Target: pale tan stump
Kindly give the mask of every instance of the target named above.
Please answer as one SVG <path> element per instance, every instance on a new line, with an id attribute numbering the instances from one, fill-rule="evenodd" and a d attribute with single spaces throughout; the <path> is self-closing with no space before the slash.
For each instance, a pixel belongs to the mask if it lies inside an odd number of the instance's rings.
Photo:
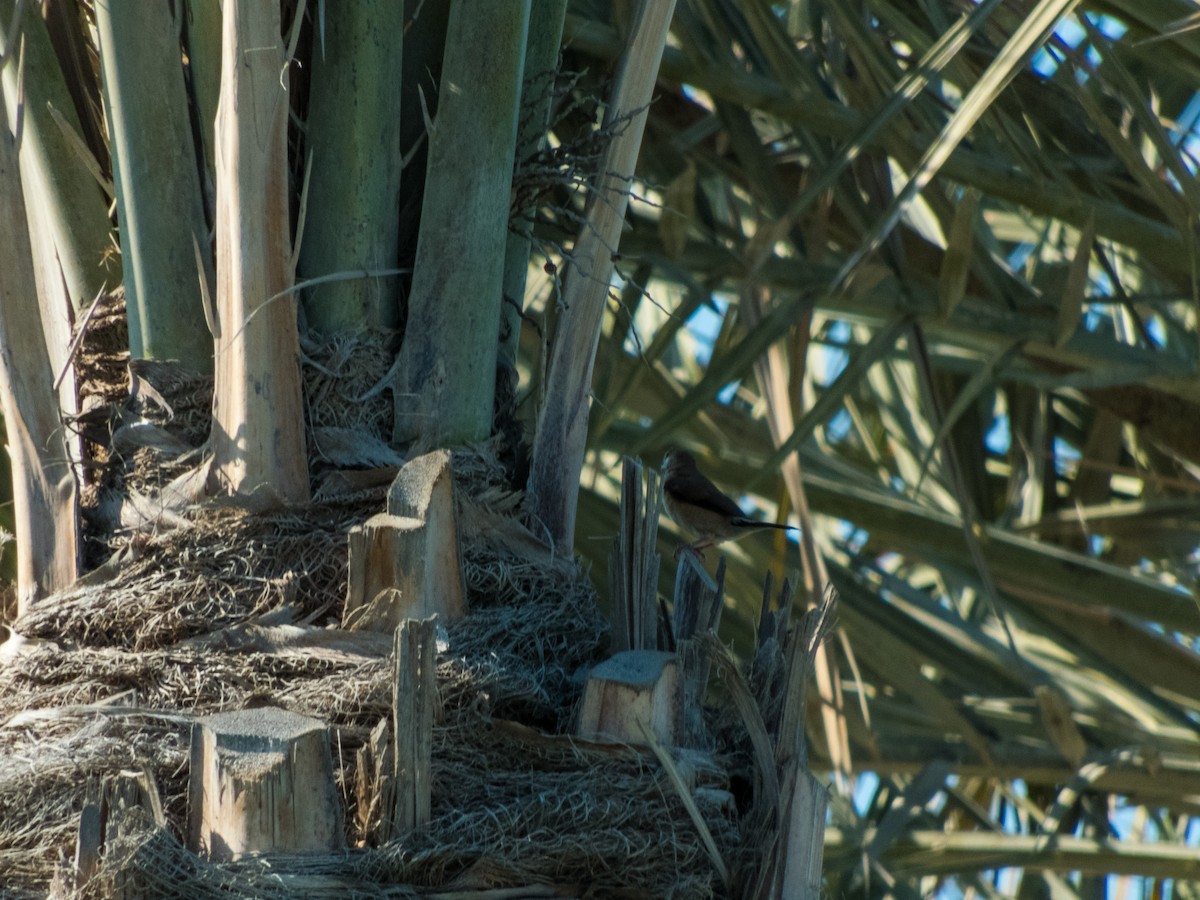
<path id="1" fill-rule="evenodd" d="M 644 746 L 643 727 L 663 746 L 674 747 L 680 718 L 677 657 L 661 651 L 640 650 L 620 652 L 594 668 L 588 678 L 576 733 L 578 737 L 590 740 L 607 740 Z"/>
<path id="2" fill-rule="evenodd" d="M 392 632 L 405 618 L 423 618 L 434 614 L 452 618 L 461 617 L 466 607 L 453 478 L 449 452 L 441 449 L 412 460 L 401 469 L 389 490 L 386 512 L 373 517 L 362 525 L 352 528 L 348 537 L 348 581 L 343 626 L 349 628 Z"/>
<path id="3" fill-rule="evenodd" d="M 191 848 L 216 861 L 227 861 L 262 852 L 323 852 L 344 848 L 341 804 L 335 783 L 327 728 L 322 721 L 277 708 L 256 708 L 204 717 L 192 730 L 189 795 L 189 838 Z"/>
<path id="4" fill-rule="evenodd" d="M 429 822 L 431 807 L 431 783 L 432 729 L 437 701 L 436 673 L 436 616 L 422 620 L 407 619 L 396 629 L 395 638 L 393 710 L 395 804 L 392 826 L 392 836 L 401 835 L 421 828 Z"/>

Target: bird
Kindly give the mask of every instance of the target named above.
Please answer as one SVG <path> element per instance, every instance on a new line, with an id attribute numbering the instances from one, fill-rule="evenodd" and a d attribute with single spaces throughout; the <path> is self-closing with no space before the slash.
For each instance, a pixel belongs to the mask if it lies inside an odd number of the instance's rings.
<path id="1" fill-rule="evenodd" d="M 686 531 L 696 536 L 695 540 L 679 548 L 675 555 L 684 550 L 691 551 L 702 559 L 704 550 L 729 540 L 735 540 L 750 533 L 769 528 L 785 530 L 800 530 L 794 526 L 759 521 L 749 518 L 733 500 L 720 491 L 714 483 L 700 472 L 693 456 L 682 449 L 671 449 L 664 458 L 663 465 L 664 476 L 663 493 L 666 508 L 672 519 Z"/>

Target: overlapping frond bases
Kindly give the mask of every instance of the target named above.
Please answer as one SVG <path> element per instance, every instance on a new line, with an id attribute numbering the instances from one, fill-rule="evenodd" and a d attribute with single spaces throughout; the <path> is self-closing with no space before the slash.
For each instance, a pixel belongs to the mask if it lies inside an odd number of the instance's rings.
<path id="1" fill-rule="evenodd" d="M 1097 875 L 1146 876 L 1145 892 L 1196 877 L 1191 816 L 1200 808 L 1200 659 L 1194 650 L 1200 619 L 1194 596 L 1200 512 L 1199 187 L 1196 170 L 1200 33 L 1183 27 L 1191 4 L 1118 1 L 1100 7 L 1069 2 L 866 4 L 697 1 L 679 6 L 642 157 L 640 193 L 619 250 L 621 276 L 649 290 L 621 292 L 597 363 L 589 493 L 581 504 L 580 549 L 601 556 L 614 527 L 616 457 L 631 451 L 656 464 L 668 442 L 693 448 L 710 477 L 766 514 L 796 508 L 781 476 L 779 447 L 798 450 L 816 540 L 840 595 L 842 685 L 855 769 L 878 777 L 859 780 L 857 803 L 837 805 L 829 853 L 831 894 L 875 893 L 891 883 L 927 894 L 952 875 L 961 889 L 1092 892 Z M 727 640 L 748 649 L 764 572 L 799 568 L 798 546 L 765 538 L 729 548 Z M 573 54 L 604 57 L 618 46 L 616 33 L 587 18 L 570 20 Z M 756 364 L 772 344 L 785 355 L 787 391 L 764 390 Z M 772 432 L 780 403 L 789 405 L 791 432 Z"/>

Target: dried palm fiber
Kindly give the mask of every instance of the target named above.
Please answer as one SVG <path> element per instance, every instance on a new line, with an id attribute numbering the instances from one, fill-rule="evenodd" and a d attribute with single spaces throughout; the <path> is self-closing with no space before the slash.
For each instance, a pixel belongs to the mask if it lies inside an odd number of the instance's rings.
<path id="1" fill-rule="evenodd" d="M 424 836 L 361 853 L 308 861 L 294 873 L 321 871 L 350 879 L 358 891 L 373 883 L 445 884 L 471 870 L 486 869 L 488 884 L 532 884 L 548 881 L 643 889 L 647 896 L 712 896 L 712 874 L 700 840 L 655 763 L 631 751 L 606 753 L 574 747 L 567 742 L 517 735 L 490 719 L 491 708 L 511 702 L 500 670 L 486 667 L 481 685 L 467 662 L 451 652 L 439 660 L 439 687 L 447 700 L 445 722 L 434 726 L 434 820 Z M 390 666 L 386 660 L 337 663 L 307 659 L 303 654 L 222 654 L 176 651 L 139 654 L 111 649 L 90 654 L 111 675 L 125 671 L 119 657 L 150 656 L 123 686 L 138 679 L 136 707 L 116 707 L 110 713 L 68 708 L 36 728 L 0 728 L 0 753 L 15 762 L 0 781 L 0 821 L 1 845 L 27 862 L 42 860 L 26 875 L 43 886 L 57 852 L 68 852 L 87 781 L 118 770 L 145 766 L 157 775 L 172 836 L 183 833 L 189 714 L 241 706 L 252 696 L 324 718 L 334 725 L 335 759 L 346 796 L 354 797 L 354 753 L 376 721 L 389 713 Z M 281 866 L 207 866 L 148 824 L 143 841 L 117 871 L 155 896 L 207 896 L 217 888 L 264 897 Z M 53 690 L 45 685 L 39 697 L 44 703 L 85 702 L 89 696 L 68 694 L 82 678 Z M 727 848 L 735 842 L 734 828 L 714 810 L 709 817 Z M 153 709 L 191 707 L 188 715 L 153 713 Z M 55 656 L 48 647 L 29 652 L 30 669 L 36 656 Z M 82 651 L 65 654 L 80 666 Z M 181 870 L 198 883 L 179 882 Z"/>
<path id="2" fill-rule="evenodd" d="M 149 896 L 179 898 L 222 896 L 289 897 L 416 896 L 411 887 L 482 888 L 487 886 L 557 884 L 576 894 L 658 897 L 715 897 L 701 843 L 661 773 L 633 751 L 607 753 L 571 747 L 563 742 L 528 741 L 483 723 L 465 711 L 458 722 L 435 730 L 435 789 L 432 821 L 423 835 L 339 854 L 283 857 L 218 865 L 205 862 L 187 851 L 169 830 L 154 828 L 148 820 L 115 850 L 123 880 Z M 733 839 L 731 826 L 716 829 L 724 845 Z M 100 896 L 112 883 L 102 878 L 90 888 Z M 719 811 L 704 810 L 715 824 L 725 822 Z M 491 774 L 486 780 L 477 777 L 482 768 Z"/>
<path id="3" fill-rule="evenodd" d="M 77 355 L 84 413 L 72 425 L 85 437 L 87 458 L 82 502 L 91 563 L 97 564 L 138 536 L 121 517 L 133 492 L 148 497 L 159 493 L 199 463 L 211 423 L 212 379 L 167 363 L 129 359 L 123 298 L 119 293 L 101 304 L 88 323 L 88 330 Z M 392 401 L 385 395 L 364 401 L 362 397 L 388 368 L 394 338 L 388 335 L 349 334 L 320 343 L 304 341 L 302 374 L 304 379 L 307 438 L 314 480 L 330 467 L 399 464 L 403 459 L 384 445 L 383 438 L 391 432 Z"/>
<path id="4" fill-rule="evenodd" d="M 367 510 L 355 504 L 328 503 L 302 508 L 257 515 L 237 508 L 213 508 L 162 535 L 141 535 L 131 547 L 130 558 L 109 581 L 75 588 L 38 606 L 16 625 L 23 635 L 97 647 L 116 646 L 139 650 L 154 649 L 286 606 L 293 606 L 305 614 L 331 609 L 344 591 L 346 559 L 345 530 L 367 518 Z"/>
<path id="5" fill-rule="evenodd" d="M 362 399 L 387 372 L 395 358 L 396 341 L 393 335 L 362 332 L 348 332 L 319 341 L 302 339 L 302 364 L 304 377 L 306 413 L 310 427 L 330 427 L 358 429 L 384 439 L 392 433 L 393 402 L 386 393 L 380 393 L 366 400 Z"/>
<path id="6" fill-rule="evenodd" d="M 43 896 L 55 874 L 71 856 L 81 807 L 102 780 L 124 770 L 149 770 L 162 796 L 167 828 L 144 821 L 107 850 L 102 876 L 76 893 L 105 897 L 118 879 L 152 897 L 416 896 L 414 886 L 524 886 L 553 883 L 573 892 L 653 897 L 706 897 L 722 895 L 699 837 L 656 762 L 631 750 L 605 752 L 506 726 L 509 718 L 553 732 L 566 730 L 579 693 L 579 671 L 602 656 L 608 636 L 591 587 L 574 562 L 531 553 L 526 537 L 511 538 L 502 523 L 521 503 L 489 446 L 456 450 L 453 465 L 473 526 L 462 547 L 471 615 L 447 625 L 448 649 L 439 654 L 438 687 L 445 714 L 434 730 L 433 820 L 424 835 L 344 854 L 213 866 L 183 848 L 190 722 L 198 715 L 264 703 L 319 717 L 331 726 L 337 779 L 348 802 L 347 841 L 355 847 L 356 751 L 390 710 L 391 663 L 382 650 L 280 646 L 261 653 L 253 635 L 309 622 L 307 634 L 327 635 L 340 618 L 346 579 L 346 530 L 383 508 L 382 488 L 280 511 L 259 512 L 209 505 L 182 506 L 172 528 L 101 532 L 113 520 L 95 516 L 97 545 L 128 557 L 102 581 L 52 598 L 13 626 L 27 643 L 0 664 L 0 879 L 12 896 Z M 195 461 L 145 446 L 124 457 L 111 454 L 112 437 L 132 415 L 197 448 L 207 431 L 207 385 L 191 376 L 146 367 L 136 374 L 152 387 L 131 402 L 110 384 L 93 392 L 121 409 L 93 407 L 87 424 L 108 456 L 95 455 L 93 499 L 135 488 L 152 497 Z M 81 358 L 124 386 L 121 354 L 84 342 Z M 305 348 L 327 379 L 344 375 L 345 351 Z M 724 852 L 734 852 L 737 830 L 722 812 L 705 809 Z M 369 424 L 314 412 L 310 379 L 310 417 L 325 427 L 366 429 Z M 339 388 L 323 385 L 326 402 L 349 406 Z M 124 324 L 116 315 L 104 327 Z"/>

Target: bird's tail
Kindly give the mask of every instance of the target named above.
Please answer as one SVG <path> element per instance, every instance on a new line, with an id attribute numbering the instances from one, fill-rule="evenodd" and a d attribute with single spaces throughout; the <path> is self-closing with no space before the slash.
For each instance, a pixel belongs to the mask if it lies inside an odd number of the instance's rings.
<path id="1" fill-rule="evenodd" d="M 797 526 L 793 526 L 761 521 L 743 517 L 739 517 L 731 520 L 731 524 L 737 527 L 764 528 L 773 528 L 783 530 L 802 530 Z"/>

